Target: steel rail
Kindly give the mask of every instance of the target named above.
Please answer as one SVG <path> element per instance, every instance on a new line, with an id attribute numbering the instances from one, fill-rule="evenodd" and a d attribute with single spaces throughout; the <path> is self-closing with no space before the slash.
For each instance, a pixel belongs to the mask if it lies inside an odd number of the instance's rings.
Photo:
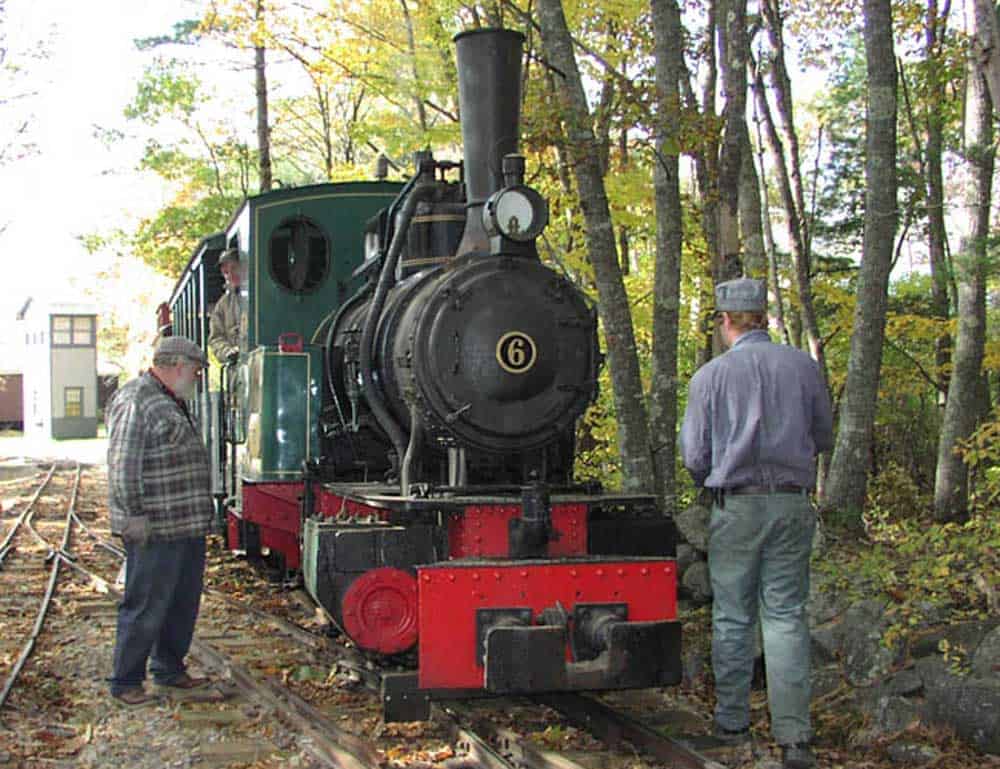
<path id="1" fill-rule="evenodd" d="M 205 667 L 225 674 L 241 689 L 262 703 L 312 741 L 311 752 L 326 764 L 339 769 L 378 769 L 383 764 L 371 743 L 338 727 L 321 712 L 297 694 L 268 678 L 258 679 L 251 672 L 205 642 L 194 638 L 191 645 L 191 653 Z"/>
<path id="2" fill-rule="evenodd" d="M 209 597 L 245 612 L 249 613 L 270 624 L 281 632 L 294 638 L 304 645 L 308 646 L 314 650 L 322 652 L 329 650 L 329 644 L 326 638 L 269 612 L 264 611 L 215 589 L 205 588 L 202 592 Z"/>
<path id="3" fill-rule="evenodd" d="M 589 732 L 610 746 L 624 740 L 632 744 L 635 748 L 679 769 L 725 769 L 724 765 L 706 757 L 627 715 L 613 709 L 592 697 L 576 694 L 559 693 L 531 697 L 533 701 L 550 707 L 575 724 Z"/>
<path id="4" fill-rule="evenodd" d="M 485 743 L 488 749 L 488 761 L 483 760 L 481 747 L 471 753 L 477 762 L 487 765 L 491 769 L 501 769 L 491 766 L 492 754 L 498 755 L 505 766 L 527 769 L 585 769 L 582 765 L 557 753 L 542 751 L 518 734 L 509 729 L 498 727 L 481 718 L 462 703 L 455 701 L 437 702 L 432 709 L 432 714 L 437 717 L 442 711 L 458 727 L 458 735 L 453 735 L 453 739 L 461 745 L 463 741 L 473 742 L 472 738 Z M 470 724 L 474 732 L 469 732 L 459 726 L 461 722 Z M 479 733 L 485 736 L 485 741 Z"/>
<path id="5" fill-rule="evenodd" d="M 110 543 L 92 531 L 74 510 L 73 519 L 83 532 L 94 541 L 96 545 L 106 550 L 120 559 L 124 560 L 126 554 L 124 550 Z"/>
<path id="6" fill-rule="evenodd" d="M 0 693 L 0 710 L 6 702 L 25 664 L 32 653 L 43 628 L 46 616 L 57 586 L 60 567 L 63 560 L 68 560 L 68 548 L 71 537 L 72 517 L 76 502 L 81 475 L 81 467 L 78 462 L 70 504 L 66 514 L 65 525 L 62 542 L 58 550 L 48 550 L 52 564 L 46 590 L 31 633 L 8 677 L 3 689 Z M 51 470 L 45 482 L 53 476 Z M 44 546 L 49 547 L 48 543 L 43 539 Z"/>
<path id="7" fill-rule="evenodd" d="M 2 568 L 3 560 L 9 553 L 13 549 L 11 544 L 19 529 L 31 513 L 42 492 L 47 486 L 51 479 L 56 469 L 56 463 L 53 463 L 43 481 L 35 491 L 30 501 L 22 511 L 0 545 L 0 568 Z"/>
<path id="8" fill-rule="evenodd" d="M 204 641 L 194 638 L 189 652 L 202 665 L 228 677 L 245 693 L 259 701 L 311 741 L 308 749 L 318 760 L 333 769 L 380 769 L 382 763 L 372 744 L 339 728 L 321 712 L 294 692 L 267 678 L 260 680 L 247 669 Z M 55 560 L 65 562 L 68 566 L 91 579 L 94 584 L 111 595 L 121 598 L 122 594 L 106 579 L 68 558 L 64 552 L 55 551 Z M 270 620 L 283 629 L 298 627 L 226 596 L 225 601 L 242 610 L 246 610 Z M 305 642 L 309 632 L 299 627 L 300 632 L 292 635 L 301 642 Z M 309 638 L 307 645 L 315 649 L 314 638 Z M 214 597 L 221 598 L 221 594 L 214 591 Z"/>

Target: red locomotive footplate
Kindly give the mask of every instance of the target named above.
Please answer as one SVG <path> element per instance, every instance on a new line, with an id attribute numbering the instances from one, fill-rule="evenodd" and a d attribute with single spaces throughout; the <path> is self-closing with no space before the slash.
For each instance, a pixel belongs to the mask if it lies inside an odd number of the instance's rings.
<path id="1" fill-rule="evenodd" d="M 260 545 L 285 556 L 286 569 L 300 569 L 299 533 L 300 527 L 300 506 L 299 499 L 304 491 L 302 482 L 284 483 L 244 484 L 242 514 L 244 520 L 259 525 Z"/>
<path id="2" fill-rule="evenodd" d="M 618 560 L 590 559 L 530 562 L 450 562 L 418 568 L 418 613 L 419 655 L 418 684 L 421 689 L 475 689 L 484 687 L 484 668 L 477 652 L 477 610 L 489 608 L 530 609 L 533 617 L 558 603 L 571 615 L 577 603 L 614 603 L 627 605 L 628 621 L 676 620 L 676 569 L 674 561 L 657 558 L 631 558 Z"/>
<path id="3" fill-rule="evenodd" d="M 509 526 L 512 519 L 522 517 L 521 505 L 484 504 L 465 507 L 462 513 L 451 516 L 448 523 L 450 558 L 481 558 L 502 557 L 509 554 Z M 551 515 L 553 534 L 548 544 L 548 555 L 552 558 L 585 555 L 587 551 L 587 537 L 588 509 L 586 503 L 552 504 Z"/>
<path id="4" fill-rule="evenodd" d="M 381 520 L 386 519 L 390 511 L 386 509 L 364 504 L 363 502 L 340 495 L 320 486 L 316 490 L 315 508 L 323 517 L 328 518 L 342 516 L 371 517 Z"/>

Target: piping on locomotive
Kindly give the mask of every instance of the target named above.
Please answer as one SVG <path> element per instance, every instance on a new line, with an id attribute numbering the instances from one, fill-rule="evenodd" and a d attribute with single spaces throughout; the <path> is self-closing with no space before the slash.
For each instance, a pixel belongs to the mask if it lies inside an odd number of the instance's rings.
<path id="1" fill-rule="evenodd" d="M 512 30 L 477 30 L 456 35 L 464 161 L 439 163 L 430 152 L 417 153 L 415 173 L 406 184 L 378 181 L 317 185 L 266 193 L 247 199 L 224 232 L 203 239 L 170 300 L 172 331 L 206 345 L 208 309 L 222 291 L 216 263 L 223 248 L 239 248 L 242 267 L 240 361 L 223 369 L 218 392 L 201 391 L 196 405 L 215 464 L 220 519 L 229 546 L 303 580 L 307 590 L 360 649 L 384 656 L 417 649 L 417 669 L 383 678 L 386 720 L 424 719 L 434 697 L 650 687 L 680 681 L 680 627 L 676 614 L 675 527 L 651 496 L 612 494 L 572 481 L 576 422 L 595 397 L 600 364 L 596 314 L 576 286 L 540 261 L 535 242 L 548 220 L 545 200 L 524 182 L 525 160 L 517 154 L 523 35 Z"/>

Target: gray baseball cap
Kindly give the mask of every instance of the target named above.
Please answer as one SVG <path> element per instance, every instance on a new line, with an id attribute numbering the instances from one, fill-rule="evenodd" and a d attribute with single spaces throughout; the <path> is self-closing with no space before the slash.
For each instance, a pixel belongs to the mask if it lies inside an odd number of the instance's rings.
<path id="1" fill-rule="evenodd" d="M 715 289 L 715 312 L 767 312 L 767 293 L 764 281 L 746 278 L 740 278 L 718 284 Z"/>
<path id="2" fill-rule="evenodd" d="M 219 266 L 226 262 L 240 262 L 240 255 L 237 248 L 233 247 L 234 248 L 229 248 L 222 252 L 219 258 Z"/>
<path id="3" fill-rule="evenodd" d="M 207 366 L 208 362 L 206 355 L 194 342 L 186 338 L 178 336 L 168 336 L 160 339 L 154 351 L 154 359 L 161 356 L 172 355 L 182 356 L 203 366 Z"/>

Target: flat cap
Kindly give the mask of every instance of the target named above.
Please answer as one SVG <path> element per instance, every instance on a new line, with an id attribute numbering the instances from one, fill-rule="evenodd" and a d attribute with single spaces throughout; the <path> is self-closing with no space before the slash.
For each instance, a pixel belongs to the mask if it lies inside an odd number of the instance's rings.
<path id="1" fill-rule="evenodd" d="M 194 342 L 186 338 L 178 336 L 167 336 L 160 339 L 154 351 L 154 359 L 161 356 L 172 355 L 180 355 L 205 367 L 208 363 L 207 356 Z"/>
<path id="2" fill-rule="evenodd" d="M 219 266 L 226 262 L 240 262 L 240 256 L 237 248 L 233 247 L 234 248 L 229 248 L 222 252 L 219 258 Z"/>
<path id="3" fill-rule="evenodd" d="M 715 311 L 720 312 L 767 312 L 767 296 L 765 283 L 760 280 L 741 278 L 719 283 L 715 289 Z"/>

